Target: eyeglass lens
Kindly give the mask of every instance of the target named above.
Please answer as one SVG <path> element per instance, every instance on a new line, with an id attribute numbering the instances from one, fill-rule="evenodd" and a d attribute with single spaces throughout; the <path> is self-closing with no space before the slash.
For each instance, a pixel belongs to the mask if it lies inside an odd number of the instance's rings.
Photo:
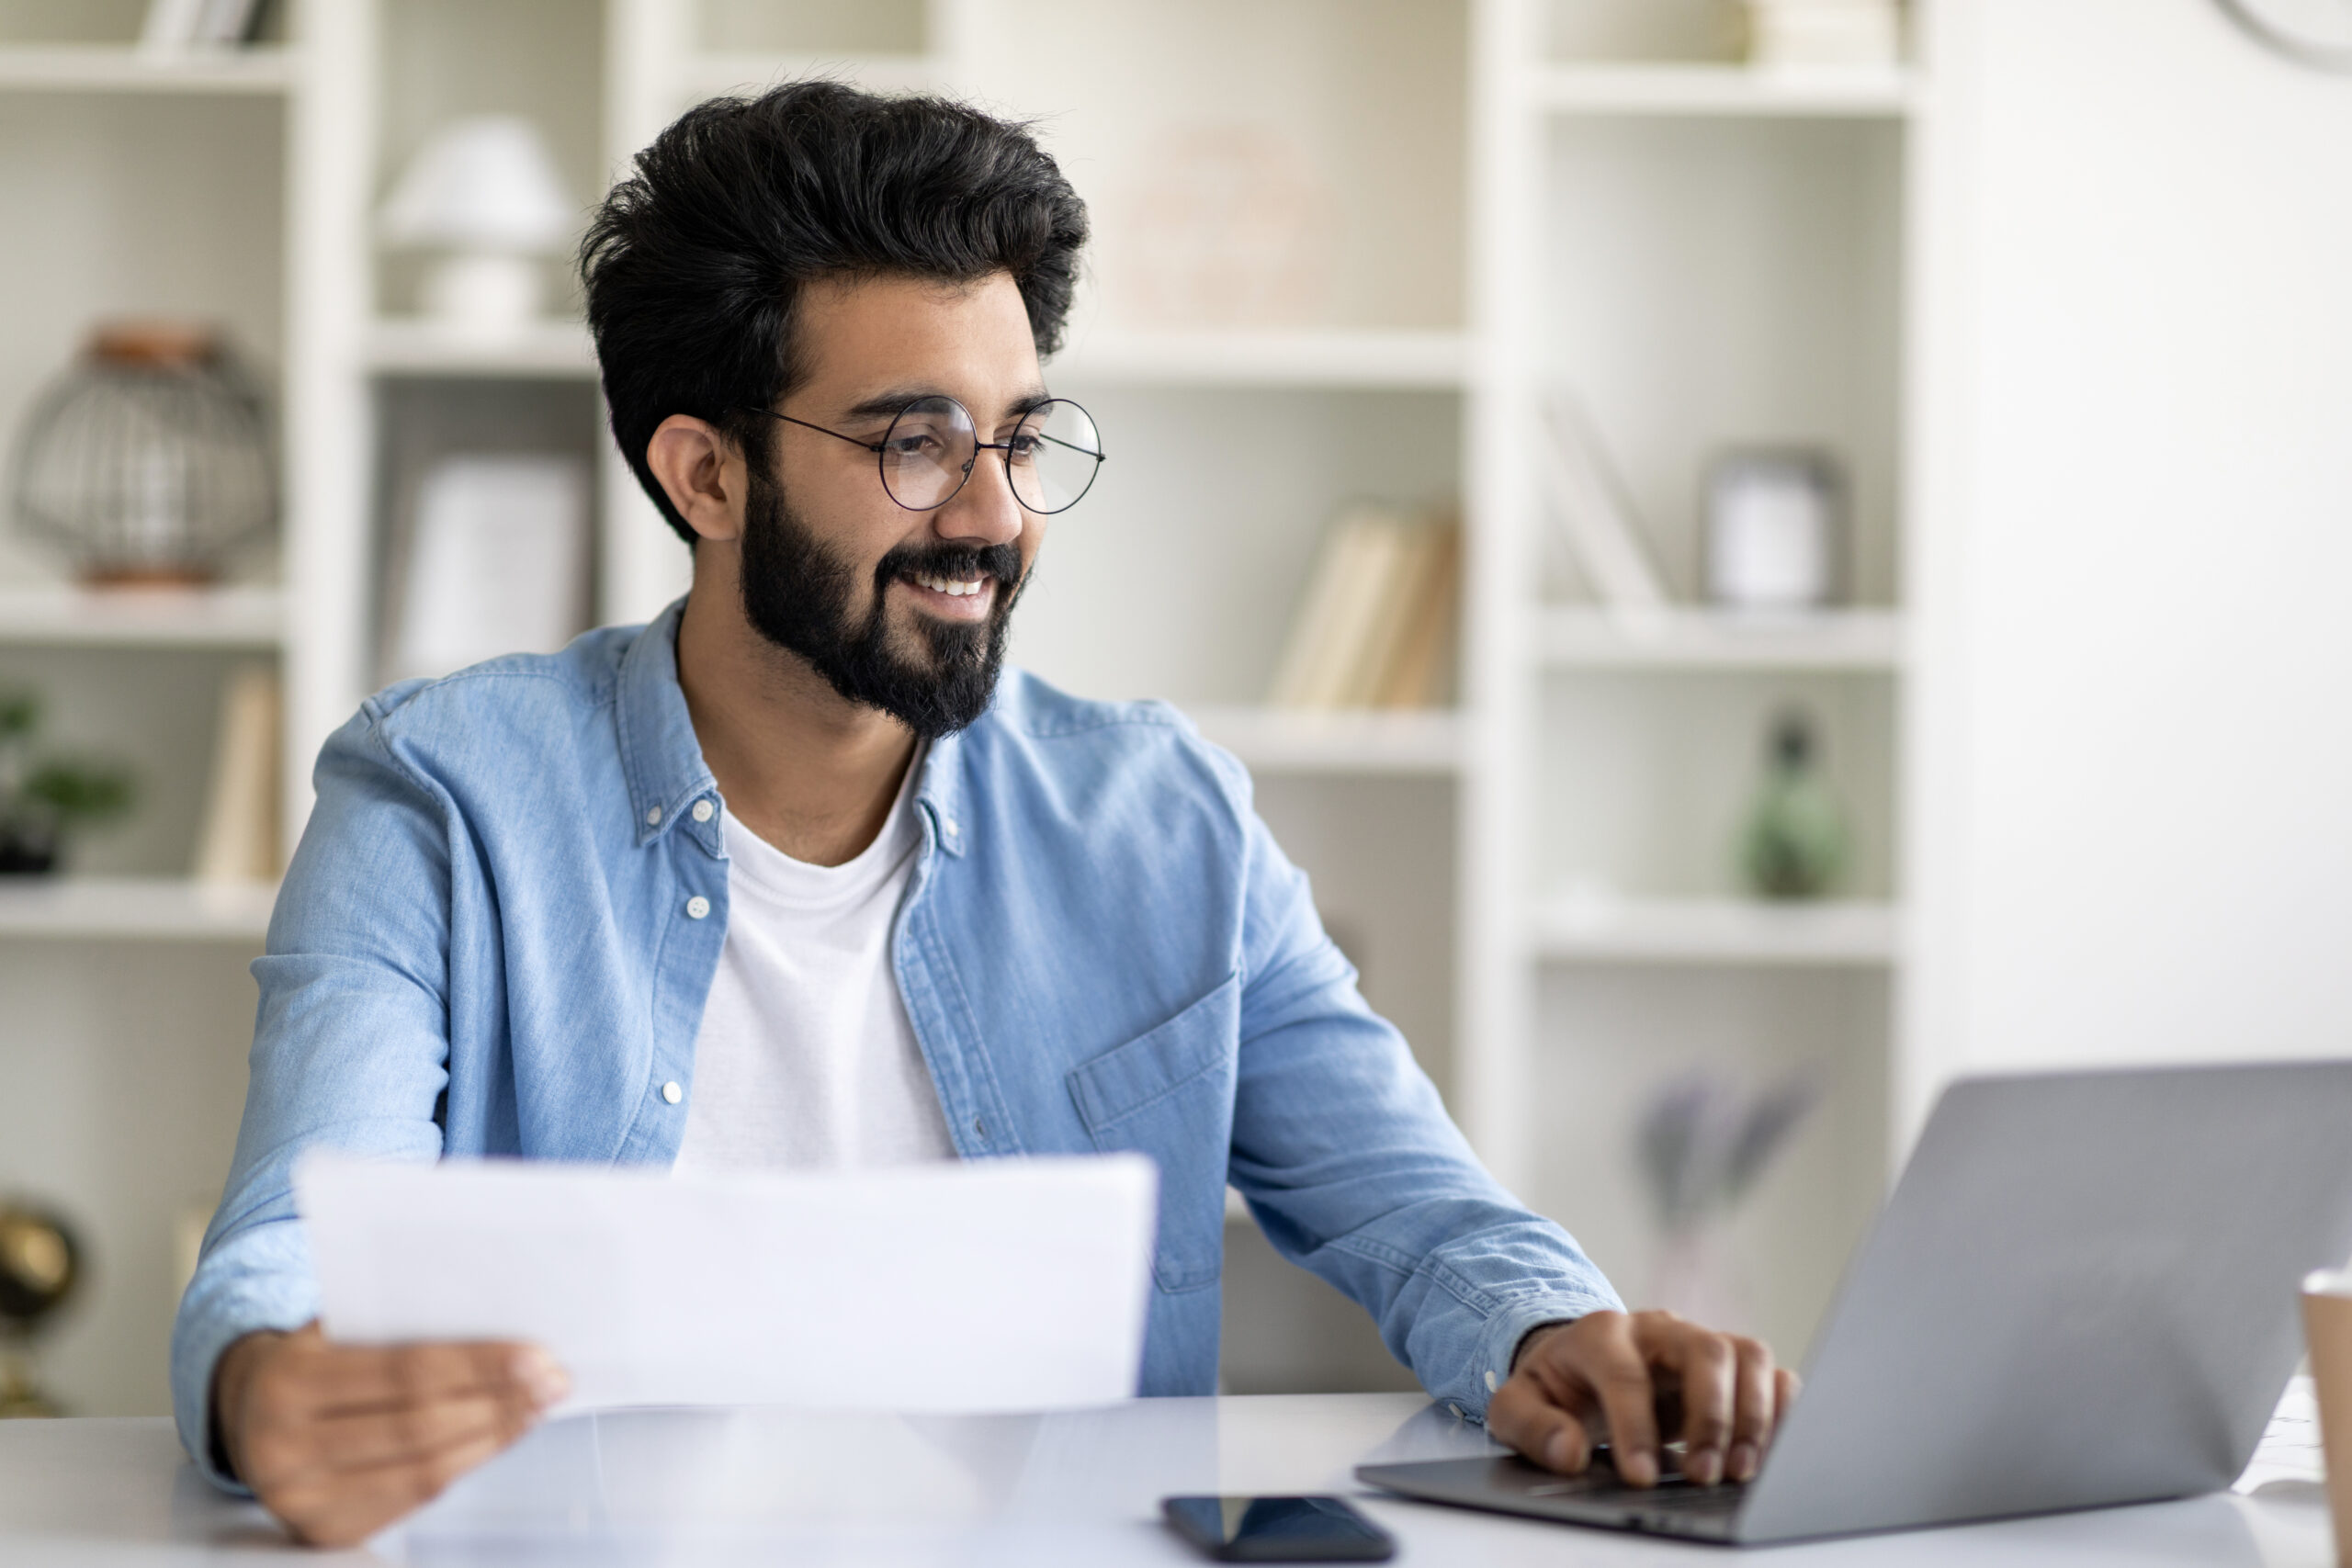
<path id="1" fill-rule="evenodd" d="M 980 446 L 967 411 L 952 398 L 928 398 L 915 401 L 900 412 L 886 434 L 880 457 L 882 482 L 894 502 L 911 510 L 931 510 L 954 498 L 967 479 Z M 1101 442 L 1095 426 L 1083 409 L 1065 400 L 1052 400 L 1025 414 L 1000 448 L 1015 497 L 1027 510 L 1043 514 L 1061 512 L 1073 504 L 1090 489 L 1101 461 Z"/>

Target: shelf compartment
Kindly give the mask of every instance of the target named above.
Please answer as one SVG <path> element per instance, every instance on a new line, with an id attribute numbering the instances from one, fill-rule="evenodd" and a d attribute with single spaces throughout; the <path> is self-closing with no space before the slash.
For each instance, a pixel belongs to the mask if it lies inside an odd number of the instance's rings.
<path id="1" fill-rule="evenodd" d="M 1605 897 L 1570 894 L 1540 900 L 1531 914 L 1531 942 L 1538 957 L 1557 962 L 1863 967 L 1893 965 L 1900 955 L 1899 910 L 1889 902 L 1845 901 L 1784 905 L 1726 897 L 1669 898 Z"/>
<path id="2" fill-rule="evenodd" d="M 215 885 L 169 878 L 0 878 L 0 937 L 64 940 L 193 940 L 258 943 L 264 940 L 277 891 L 274 885 Z"/>
<path id="3" fill-rule="evenodd" d="M 0 90 L 64 92 L 276 95 L 289 90 L 296 79 L 300 57 L 292 51 L 278 46 L 158 55 L 123 45 L 69 45 L 0 46 Z"/>
<path id="4" fill-rule="evenodd" d="M 1458 332 L 1433 330 L 1156 333 L 1101 330 L 1086 334 L 1050 365 L 1050 373 L 1074 380 L 1140 386 L 1235 386 L 1375 389 L 1453 389 L 1464 384 L 1470 361 L 1467 338 Z"/>
<path id="5" fill-rule="evenodd" d="M 368 331 L 364 355 L 370 370 L 386 375 L 559 379 L 594 378 L 599 374 L 593 342 L 583 322 L 553 321 L 533 324 L 516 333 L 491 339 L 458 333 L 422 319 L 378 319 Z"/>
<path id="6" fill-rule="evenodd" d="M 0 588 L 0 644 L 80 647 L 270 649 L 279 645 L 284 628 L 284 593 L 275 587 L 97 591 L 64 585 Z"/>
<path id="7" fill-rule="evenodd" d="M 1913 113 L 1921 96 L 1917 76 L 1907 69 L 1862 67 L 1761 68 L 1733 64 L 1683 63 L 1652 64 L 1555 64 L 1533 69 L 1525 79 L 1528 103 L 1551 114 L 1899 118 Z"/>
<path id="8" fill-rule="evenodd" d="M 1538 662 L 1554 669 L 1737 671 L 1841 671 L 1894 672 L 1904 660 L 1904 623 L 1895 611 L 1877 609 L 1848 609 L 1784 616 L 1746 615 L 1698 609 L 1673 609 L 1659 614 L 1621 615 L 1596 608 L 1556 606 L 1543 610 L 1537 620 L 1536 649 Z"/>
<path id="9" fill-rule="evenodd" d="M 1228 750 L 1255 773 L 1366 775 L 1451 774 L 1460 770 L 1464 750 L 1461 716 L 1453 709 L 1334 711 L 1294 710 L 1258 706 L 1202 705 L 1185 708 L 1207 739 Z"/>

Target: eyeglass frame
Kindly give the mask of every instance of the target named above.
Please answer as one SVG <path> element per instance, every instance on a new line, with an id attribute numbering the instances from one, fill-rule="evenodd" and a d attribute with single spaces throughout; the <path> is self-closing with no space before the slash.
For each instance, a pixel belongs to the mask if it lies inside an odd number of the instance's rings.
<path id="1" fill-rule="evenodd" d="M 741 412 L 756 413 L 835 437 L 876 455 L 877 477 L 888 498 L 903 510 L 922 513 L 937 510 L 954 501 L 967 485 L 982 452 L 994 450 L 1007 455 L 1001 459 L 1007 467 L 1008 491 L 1021 508 L 1034 515 L 1053 516 L 1072 510 L 1090 490 L 1108 455 L 1098 450 L 1088 454 L 1094 458 L 1095 469 L 1077 496 L 1061 507 L 1043 512 L 1023 500 L 1009 470 L 1011 442 L 990 443 L 978 441 L 978 421 L 961 400 L 944 393 L 927 393 L 910 399 L 892 412 L 890 424 L 881 441 L 870 444 L 850 434 L 772 410 L 750 405 L 740 405 Z M 891 489 L 885 469 L 890 433 L 911 407 L 934 400 L 949 403 L 963 413 L 975 435 L 975 451 L 964 466 L 956 487 L 938 501 L 926 507 L 909 506 Z M 1073 400 L 1049 397 L 1021 414 L 1023 420 L 1053 401 L 1068 403 L 1094 425 L 1092 414 Z M 1056 444 L 1075 451 L 1088 450 L 1057 440 Z M 1040 440 L 1056 440 L 1041 434 Z"/>

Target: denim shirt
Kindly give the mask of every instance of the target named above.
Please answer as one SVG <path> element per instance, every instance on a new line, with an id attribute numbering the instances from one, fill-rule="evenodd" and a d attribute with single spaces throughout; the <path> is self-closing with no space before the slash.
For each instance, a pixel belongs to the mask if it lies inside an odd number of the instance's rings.
<path id="1" fill-rule="evenodd" d="M 893 931 L 895 976 L 957 1149 L 967 1158 L 1130 1150 L 1158 1162 L 1161 1203 L 1140 1393 L 1205 1395 L 1216 1385 L 1226 1187 L 1238 1188 L 1273 1246 L 1364 1305 L 1392 1352 L 1437 1396 L 1476 1416 L 1529 1327 L 1619 1303 L 1569 1235 L 1520 1205 L 1481 1168 L 1396 1031 L 1369 1010 L 1293 868 L 1253 812 L 1247 773 L 1165 705 L 1084 702 L 1009 671 L 989 713 L 927 750 L 916 794 L 923 841 Z M 217 1482 L 207 1407 L 213 1364 L 237 1336 L 311 1320 L 319 1297 L 288 1181 L 295 1156 L 318 1145 L 419 1161 L 487 1155 L 640 1166 L 673 1161 L 695 1089 L 694 1042 L 729 923 L 729 875 L 714 784 L 676 678 L 675 606 L 649 626 L 596 630 L 553 656 L 514 657 L 380 693 L 327 742 L 316 767 L 317 801 L 269 924 L 243 1122 L 226 1190 L 179 1312 L 171 1351 L 175 1404 L 187 1451 Z"/>

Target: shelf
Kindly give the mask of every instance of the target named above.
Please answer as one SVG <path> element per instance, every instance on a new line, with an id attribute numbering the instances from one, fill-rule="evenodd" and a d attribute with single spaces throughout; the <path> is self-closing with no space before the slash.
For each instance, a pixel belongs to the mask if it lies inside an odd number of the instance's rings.
<path id="1" fill-rule="evenodd" d="M 942 62 L 924 55 L 787 54 L 707 51 L 689 56 L 679 68 L 678 80 L 686 93 L 696 99 L 720 95 L 762 90 L 783 81 L 820 76 L 842 80 L 877 93 L 922 92 L 944 87 L 947 73 Z"/>
<path id="2" fill-rule="evenodd" d="M 1089 333 L 1051 362 L 1048 374 L 1058 379 L 1134 385 L 1319 387 L 1351 389 L 1454 389 L 1466 379 L 1469 354 L 1466 337 L 1452 331 L 1210 332 L 1153 333 L 1099 331 Z"/>
<path id="3" fill-rule="evenodd" d="M 1586 64 L 1538 66 L 1525 77 L 1528 102 L 1540 110 L 1561 115 L 1621 115 L 1898 118 L 1915 111 L 1919 96 L 1917 76 L 1907 69 L 1871 67 L 1755 68 L 1737 64 Z"/>
<path id="4" fill-rule="evenodd" d="M 188 940 L 259 943 L 265 936 L 277 889 L 272 885 L 212 885 L 164 878 L 0 878 L 0 937 L 55 939 Z"/>
<path id="5" fill-rule="evenodd" d="M 1262 707 L 1203 705 L 1185 708 L 1207 739 L 1228 750 L 1255 773 L 1379 775 L 1451 774 L 1460 769 L 1463 750 L 1461 716 L 1453 709 L 1339 711 L 1290 710 Z"/>
<path id="6" fill-rule="evenodd" d="M 597 366 L 592 341 L 583 323 L 569 320 L 535 323 L 511 335 L 485 338 L 458 333 L 424 320 L 379 320 L 368 328 L 364 353 L 368 368 L 380 374 L 433 377 L 539 378 L 594 378 Z"/>
<path id="7" fill-rule="evenodd" d="M 281 591 L 267 587 L 93 590 L 61 585 L 0 588 L 0 644 L 106 647 L 268 649 L 277 646 L 283 632 L 284 601 Z"/>
<path id="8" fill-rule="evenodd" d="M 1615 614 L 1593 608 L 1555 606 L 1542 611 L 1537 619 L 1536 657 L 1543 665 L 1557 669 L 1679 670 L 1687 671 L 1796 670 L 1894 672 L 1903 664 L 1904 625 L 1897 612 L 1871 609 L 1835 610 L 1798 615 L 1743 615 L 1706 610 L 1675 609 L 1655 614 Z"/>
<path id="9" fill-rule="evenodd" d="M 15 45 L 0 47 L 0 90 L 272 95 L 287 92 L 296 78 L 297 56 L 288 49 L 271 47 L 154 55 L 129 46 L 83 45 Z"/>
<path id="10" fill-rule="evenodd" d="M 1532 943 L 1538 957 L 1557 961 L 1814 966 L 1882 966 L 1895 963 L 1899 948 L 1898 913 L 1891 903 L 1857 901 L 1779 905 L 1732 898 L 1653 899 L 1569 895 L 1541 901 L 1532 914 Z"/>

